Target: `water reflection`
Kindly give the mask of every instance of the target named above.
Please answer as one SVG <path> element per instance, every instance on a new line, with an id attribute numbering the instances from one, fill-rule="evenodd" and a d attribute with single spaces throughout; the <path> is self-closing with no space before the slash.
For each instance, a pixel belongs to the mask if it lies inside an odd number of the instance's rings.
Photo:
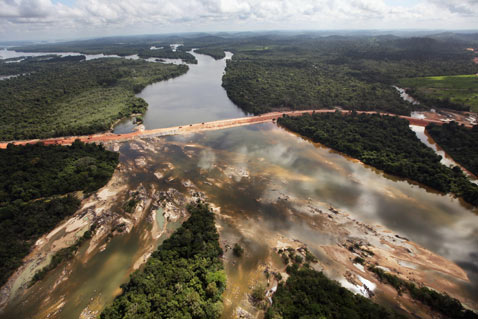
<path id="1" fill-rule="evenodd" d="M 215 60 L 208 56 L 190 52 L 198 59 L 198 64 L 189 65 L 189 72 L 177 78 L 153 84 L 147 87 L 137 96 L 146 100 L 149 105 L 144 120 L 145 129 L 150 129 L 176 126 L 245 116 L 244 112 L 231 102 L 222 86 L 222 77 L 226 64 L 226 60 L 231 58 L 232 54 L 227 52 L 225 59 Z M 125 120 L 119 125 L 115 127 L 115 133 L 122 134 L 134 127 L 130 120 Z"/>
<path id="2" fill-rule="evenodd" d="M 221 236 L 230 246 L 239 241 L 246 249 L 246 257 L 240 261 L 226 263 L 229 285 L 224 319 L 228 317 L 236 306 L 242 305 L 241 298 L 259 278 L 257 270 L 275 259 L 271 249 L 282 236 L 304 243 L 319 257 L 321 264 L 329 267 L 328 276 L 340 279 L 345 270 L 342 264 L 329 256 L 321 247 L 331 247 L 339 245 L 345 237 L 363 236 L 354 232 L 354 227 L 345 225 L 340 234 L 333 230 L 323 231 L 317 228 L 327 217 L 307 214 L 308 203 L 326 210 L 332 206 L 360 221 L 384 226 L 393 232 L 409 239 L 461 265 L 470 279 L 470 283 L 456 282 L 472 296 L 477 296 L 478 216 L 456 199 L 430 191 L 420 186 L 391 177 L 320 145 L 314 144 L 271 124 L 261 124 L 252 126 L 195 134 L 122 143 L 120 160 L 125 166 L 123 172 L 130 189 L 135 189 L 140 183 L 161 191 L 175 188 L 182 192 L 189 193 L 183 186 L 187 180 L 207 195 L 208 201 L 220 208 L 217 219 Z M 64 310 L 55 317 L 69 318 L 80 313 L 93 297 L 101 293 L 99 308 L 111 300 L 120 283 L 125 282 L 135 259 L 153 242 L 150 237 L 144 241 L 144 236 L 150 232 L 151 223 L 143 222 L 128 235 L 114 238 L 105 251 L 96 255 L 87 264 L 76 258 L 71 277 L 54 292 L 54 297 L 65 296 Z M 52 273 L 48 280 L 35 287 L 21 313 L 31 315 L 42 311 L 51 304 L 51 300 L 44 304 L 41 292 L 48 290 L 55 278 Z M 172 166 L 159 178 L 154 173 L 161 167 L 167 167 L 169 162 Z M 430 271 L 431 278 L 445 278 L 446 274 Z M 145 167 L 134 164 L 137 158 L 145 158 Z"/>
<path id="3" fill-rule="evenodd" d="M 283 194 L 290 196 L 328 204 L 357 218 L 370 224 L 380 224 L 438 254 L 465 266 L 465 270 L 472 282 L 469 290 L 477 293 L 478 216 L 458 200 L 451 196 L 440 194 L 404 180 L 399 180 L 327 149 L 303 140 L 270 124 L 258 125 L 253 129 L 246 127 L 195 135 L 187 139 L 174 137 L 169 140 L 180 140 L 185 143 L 197 143 L 211 148 L 202 151 L 202 158 L 209 158 L 208 167 L 216 160 L 226 161 L 236 173 L 228 185 L 222 184 L 220 189 L 216 189 L 210 194 L 221 207 L 227 207 L 225 211 L 240 212 L 251 218 L 264 220 L 266 225 L 273 231 L 287 231 L 306 243 L 314 240 L 319 235 L 301 225 L 301 221 L 292 221 L 285 217 L 285 213 L 264 203 L 275 200 Z M 208 177 L 203 161 L 197 164 L 202 173 L 201 180 Z M 241 171 L 246 171 L 252 178 L 241 178 Z M 328 243 L 331 238 L 322 238 L 322 242 Z M 265 128 L 263 132 L 258 132 L 257 127 Z M 194 183 L 202 183 L 199 179 Z"/>

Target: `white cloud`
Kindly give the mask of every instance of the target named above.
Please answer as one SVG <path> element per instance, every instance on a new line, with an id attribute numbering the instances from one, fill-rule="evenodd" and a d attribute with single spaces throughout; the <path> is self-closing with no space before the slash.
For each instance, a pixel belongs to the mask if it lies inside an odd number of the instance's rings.
<path id="1" fill-rule="evenodd" d="M 438 7 L 443 8 L 450 12 L 455 13 L 462 15 L 472 16 L 477 17 L 478 13 L 478 0 L 450 0 L 446 1 L 436 0 L 431 0 L 429 1 Z"/>
<path id="2" fill-rule="evenodd" d="M 126 34 L 184 31 L 240 30 L 263 29 L 353 29 L 433 28 L 468 29 L 478 28 L 478 0 L 423 0 L 412 6 L 389 5 L 383 0 L 180 0 L 76 0 L 71 7 L 48 0 L 0 0 L 0 35 L 2 39 L 26 38 L 39 37 L 44 38 L 90 36 L 127 33 Z"/>

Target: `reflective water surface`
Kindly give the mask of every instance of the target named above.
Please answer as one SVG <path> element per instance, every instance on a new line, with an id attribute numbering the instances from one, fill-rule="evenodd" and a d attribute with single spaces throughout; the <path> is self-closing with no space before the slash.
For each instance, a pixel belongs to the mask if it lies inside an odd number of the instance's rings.
<path id="1" fill-rule="evenodd" d="M 225 59 L 215 60 L 208 56 L 190 52 L 198 59 L 198 64 L 189 65 L 189 71 L 180 77 L 163 82 L 156 83 L 148 86 L 137 96 L 146 100 L 149 105 L 144 120 L 145 129 L 160 128 L 233 118 L 244 117 L 245 113 L 229 100 L 225 91 L 221 86 L 226 60 L 231 58 L 232 54 L 227 52 Z M 115 133 L 124 133 L 130 131 L 134 128 L 130 120 L 125 120 L 115 127 Z"/>

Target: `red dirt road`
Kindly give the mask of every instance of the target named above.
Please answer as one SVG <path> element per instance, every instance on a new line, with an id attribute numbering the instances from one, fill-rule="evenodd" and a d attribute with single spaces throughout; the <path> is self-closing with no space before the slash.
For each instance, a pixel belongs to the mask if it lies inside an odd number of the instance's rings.
<path id="1" fill-rule="evenodd" d="M 0 148 L 5 149 L 10 142 L 16 145 L 22 145 L 38 143 L 40 142 L 46 145 L 70 145 L 77 139 L 85 143 L 96 142 L 105 142 L 129 140 L 142 137 L 163 136 L 184 134 L 212 130 L 222 129 L 246 125 L 269 122 L 273 121 L 285 114 L 289 116 L 299 116 L 305 113 L 322 113 L 335 112 L 335 110 L 305 110 L 301 111 L 274 112 L 256 116 L 223 120 L 172 127 L 149 130 L 137 131 L 129 133 L 123 134 L 103 133 L 91 135 L 62 137 L 56 138 L 13 141 L 0 143 Z M 399 116 L 408 120 L 412 125 L 425 126 L 431 123 L 443 124 L 443 121 L 427 119 L 419 119 L 406 116 Z M 378 112 L 359 111 L 356 113 L 364 113 L 373 114 Z M 378 114 L 394 116 L 394 114 L 380 113 Z M 350 113 L 350 111 L 341 111 L 344 113 Z"/>

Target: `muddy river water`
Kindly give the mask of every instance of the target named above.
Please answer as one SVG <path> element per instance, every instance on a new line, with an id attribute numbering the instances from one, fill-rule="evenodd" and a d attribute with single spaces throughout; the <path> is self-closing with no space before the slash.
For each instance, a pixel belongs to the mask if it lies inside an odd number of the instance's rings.
<path id="1" fill-rule="evenodd" d="M 261 317 L 261 312 L 249 303 L 247 295 L 259 282 L 273 289 L 275 283 L 264 276 L 264 271 L 283 268 L 276 249 L 286 247 L 306 247 L 320 259 L 315 266 L 353 291 L 367 295 L 367 290 L 373 290 L 375 300 L 386 305 L 401 304 L 400 308 L 427 318 L 413 303 L 398 298 L 389 287 L 382 285 L 367 271 L 352 262 L 354 254 L 347 248 L 350 243 L 359 243 L 375 253 L 371 260 L 391 271 L 396 270 L 410 278 L 458 298 L 469 307 L 478 310 L 478 213 L 453 197 L 437 193 L 405 180 L 395 178 L 320 145 L 310 142 L 270 123 L 188 135 L 138 140 L 106 145 L 110 149 L 119 151 L 121 163 L 111 182 L 96 194 L 85 200 L 76 220 L 43 240 L 55 241 L 49 246 L 42 241 L 39 245 L 38 260 L 31 260 L 31 268 L 47 259 L 52 246 L 58 245 L 63 234 L 83 231 L 91 220 L 97 220 L 102 225 L 93 239 L 85 244 L 73 260 L 49 273 L 45 279 L 28 289 L 22 288 L 34 271 L 26 269 L 11 283 L 15 288 L 0 318 L 92 318 L 121 291 L 120 285 L 126 282 L 130 273 L 144 262 L 151 251 L 179 226 L 186 216 L 183 207 L 190 200 L 203 198 L 212 204 L 225 256 L 228 287 L 225 293 L 223 318 L 246 317 Z M 147 129 L 243 115 L 228 99 L 219 82 L 226 62 L 198 55 L 199 64 L 183 77 L 150 86 L 140 94 L 151 104 L 144 121 Z M 139 195 L 140 203 L 133 214 L 125 214 L 120 207 L 133 193 Z M 233 257 L 229 248 L 239 242 L 245 249 L 245 255 L 239 259 Z M 126 231 L 118 232 L 116 225 L 126 225 Z"/>

